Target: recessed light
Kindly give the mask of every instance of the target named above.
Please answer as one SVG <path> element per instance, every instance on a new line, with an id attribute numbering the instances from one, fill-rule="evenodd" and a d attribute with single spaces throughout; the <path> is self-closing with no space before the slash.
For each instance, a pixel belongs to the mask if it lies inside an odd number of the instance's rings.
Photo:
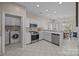
<path id="1" fill-rule="evenodd" d="M 36 7 L 40 7 L 40 5 L 36 5 Z"/>
<path id="2" fill-rule="evenodd" d="M 62 4 L 62 2 L 57 3 L 60 4 Z"/>
<path id="3" fill-rule="evenodd" d="M 49 11 L 47 8 L 45 11 Z"/>

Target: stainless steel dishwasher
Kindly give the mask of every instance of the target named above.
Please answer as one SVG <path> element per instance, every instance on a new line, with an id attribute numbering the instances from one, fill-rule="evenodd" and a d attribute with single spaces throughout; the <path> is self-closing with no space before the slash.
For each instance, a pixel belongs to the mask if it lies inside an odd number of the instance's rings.
<path id="1" fill-rule="evenodd" d="M 52 33 L 51 35 L 52 43 L 58 45 L 59 47 L 60 39 L 60 35 L 58 34 Z"/>

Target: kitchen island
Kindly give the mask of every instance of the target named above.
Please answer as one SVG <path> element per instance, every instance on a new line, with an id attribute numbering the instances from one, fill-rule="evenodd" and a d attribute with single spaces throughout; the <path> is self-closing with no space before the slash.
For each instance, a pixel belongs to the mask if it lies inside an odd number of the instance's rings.
<path id="1" fill-rule="evenodd" d="M 56 45 L 61 46 L 63 42 L 63 32 L 59 31 L 46 30 L 41 31 L 39 32 L 40 34 L 40 39 L 39 37 L 40 40 L 43 39 L 47 41 Z"/>

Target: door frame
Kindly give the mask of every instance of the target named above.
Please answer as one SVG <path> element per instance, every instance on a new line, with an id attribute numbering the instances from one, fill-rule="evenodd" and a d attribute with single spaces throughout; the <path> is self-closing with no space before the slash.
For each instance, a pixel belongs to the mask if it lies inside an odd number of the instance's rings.
<path id="1" fill-rule="evenodd" d="M 24 20 L 23 16 L 19 15 L 17 15 L 14 13 L 6 12 L 2 12 L 2 38 L 1 43 L 2 41 L 1 45 L 2 55 L 6 54 L 5 53 L 5 18 L 6 14 L 12 15 L 15 16 L 21 17 L 21 47 L 23 47 L 23 35 L 24 37 L 23 32 L 24 34 L 23 28 L 24 30 L 23 24 L 23 20 Z"/>

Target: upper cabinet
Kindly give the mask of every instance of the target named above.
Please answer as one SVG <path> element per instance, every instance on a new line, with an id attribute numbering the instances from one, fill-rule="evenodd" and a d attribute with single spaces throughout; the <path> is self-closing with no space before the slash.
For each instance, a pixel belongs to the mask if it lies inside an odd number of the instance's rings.
<path id="1" fill-rule="evenodd" d="M 53 19 L 55 20 L 50 20 L 49 24 L 48 25 L 48 29 L 50 30 L 57 31 L 61 31 L 61 23 L 57 20 L 59 19 Z"/>
<path id="2" fill-rule="evenodd" d="M 6 15 L 5 20 L 5 25 L 14 26 L 20 26 L 21 25 L 21 21 L 20 23 L 21 19 L 21 18 L 16 16 L 10 15 Z"/>

